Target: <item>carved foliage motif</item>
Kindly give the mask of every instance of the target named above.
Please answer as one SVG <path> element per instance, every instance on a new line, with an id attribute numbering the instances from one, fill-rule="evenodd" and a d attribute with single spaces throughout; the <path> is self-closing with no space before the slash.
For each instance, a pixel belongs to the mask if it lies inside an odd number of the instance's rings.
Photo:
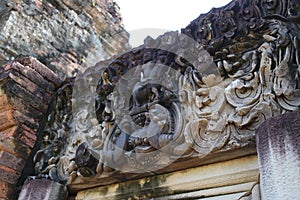
<path id="1" fill-rule="evenodd" d="M 33 159 L 35 166 L 35 170 L 38 177 L 46 177 L 58 182 L 66 182 L 69 178 L 70 174 L 66 171 L 73 171 L 76 169 L 70 165 L 75 166 L 73 161 L 63 155 L 67 153 L 66 144 L 70 144 L 69 138 L 71 137 L 73 116 L 72 118 L 72 105 L 71 101 L 72 97 L 72 89 L 73 85 L 72 80 L 67 80 L 63 86 L 57 91 L 56 97 L 53 103 L 54 105 L 52 113 L 49 115 L 47 124 L 43 133 L 42 142 L 40 150 L 38 150 Z M 68 170 L 67 167 L 71 167 Z"/>
<path id="2" fill-rule="evenodd" d="M 295 23 L 299 16 L 299 2 L 292 0 L 246 0 L 237 0 L 220 9 L 215 9 L 193 21 L 181 34 L 177 32 L 169 32 L 155 39 L 148 37 L 143 45 L 128 52 L 111 61 L 101 62 L 78 77 L 73 89 L 72 104 L 73 119 L 66 123 L 72 127 L 67 139 L 63 140 L 66 152 L 57 153 L 50 150 L 59 136 L 52 137 L 45 149 L 38 152 L 36 161 L 37 171 L 46 174 L 55 168 L 57 174 L 64 174 L 63 180 L 84 182 L 86 177 L 105 177 L 115 170 L 125 172 L 141 172 L 154 171 L 168 165 L 177 159 L 191 156 L 204 157 L 209 154 L 247 146 L 254 143 L 256 128 L 269 117 L 282 113 L 299 109 L 300 101 L 299 24 Z M 70 119 L 69 112 L 59 114 L 66 120 Z M 51 125 L 59 135 L 60 125 Z"/>

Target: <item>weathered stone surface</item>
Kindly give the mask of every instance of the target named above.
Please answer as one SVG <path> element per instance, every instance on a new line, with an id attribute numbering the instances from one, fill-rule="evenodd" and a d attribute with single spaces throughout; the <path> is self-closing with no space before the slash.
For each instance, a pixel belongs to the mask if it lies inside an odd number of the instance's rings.
<path id="1" fill-rule="evenodd" d="M 35 145 L 39 136 L 37 132 L 41 127 L 42 120 L 46 118 L 47 111 L 52 100 L 52 96 L 61 85 L 63 81 L 58 77 L 74 76 L 78 70 L 83 71 L 86 66 L 90 66 L 115 54 L 120 53 L 129 48 L 128 41 L 128 34 L 124 30 L 119 12 L 118 7 L 113 1 L 107 0 L 84 1 L 80 2 L 76 0 L 41 0 L 28 1 L 18 0 L 2 0 L 0 4 L 0 160 L 1 180 L 5 181 L 0 187 L 3 192 L 0 198 L 11 199 L 17 198 L 10 196 L 18 179 L 31 150 Z M 40 59 L 42 63 L 36 59 L 20 56 L 21 54 L 34 56 Z M 5 62 L 14 60 L 15 61 L 2 66 Z M 49 199 L 58 199 L 50 195 Z"/>
<path id="2" fill-rule="evenodd" d="M 2 90 L 2 93 L 1 92 L 2 89 L 0 89 L 0 108 L 1 108 L 0 112 L 2 112 L 10 109 L 11 107 L 8 101 L 7 95 L 5 95 Z"/>
<path id="3" fill-rule="evenodd" d="M 206 14 L 202 15 L 183 30 L 184 35 L 177 32 L 168 32 L 156 39 L 146 38 L 144 44 L 111 60 L 99 63 L 88 69 L 62 88 L 57 97 L 57 104 L 51 115 L 55 120 L 48 122 L 46 131 L 49 139 L 45 140 L 35 159 L 38 176 L 49 176 L 58 181 L 68 181 L 70 188 L 80 189 L 121 182 L 135 178 L 149 176 L 155 173 L 164 173 L 188 167 L 197 166 L 218 161 L 222 158 L 232 159 L 241 156 L 251 155 L 255 149 L 255 129 L 268 118 L 294 110 L 299 110 L 300 102 L 299 55 L 298 50 L 300 34 L 298 21 L 293 20 L 298 11 L 298 7 L 288 1 L 279 1 L 271 7 L 266 1 L 245 0 L 247 1 L 236 0 L 219 9 L 214 9 Z M 63 151 L 51 151 L 57 149 L 62 146 Z M 50 165 L 46 163 L 53 160 Z M 49 168 L 53 171 L 44 170 Z"/>
<path id="4" fill-rule="evenodd" d="M 262 198 L 268 200 L 278 200 L 285 199 L 290 200 L 299 199 L 300 195 L 300 118 L 300 114 L 299 110 L 294 112 L 271 118 L 261 125 L 257 131 L 257 147 L 259 159 L 259 164 L 261 184 Z"/>
<path id="5" fill-rule="evenodd" d="M 18 126 L 13 126 L 7 129 L 2 130 L 1 133 L 1 137 L 0 135 L 1 141 L 2 141 L 6 139 L 7 138 L 13 138 L 15 135 L 16 137 Z M 5 120 L 4 121 L 5 123 Z"/>
<path id="6" fill-rule="evenodd" d="M 80 191 L 75 200 L 109 199 L 161 199 L 211 199 L 238 199 L 247 195 L 251 195 L 252 189 L 257 183 L 259 178 L 259 174 L 257 162 L 257 156 L 252 156 L 224 162 L 216 163 L 196 168 L 176 172 L 168 174 L 154 176 L 152 177 L 100 187 L 92 189 Z M 252 200 L 260 200 L 260 198 L 256 199 Z"/>
<path id="7" fill-rule="evenodd" d="M 84 70 L 85 67 L 94 65 L 98 61 L 105 59 L 128 48 L 128 35 L 125 31 L 122 24 L 117 5 L 109 0 L 100 0 L 80 2 L 76 0 L 42 0 L 27 1 L 19 0 L 2 0 L 0 6 L 1 25 L 0 28 L 0 60 L 5 61 L 12 60 L 21 54 L 37 57 L 50 67 L 62 77 L 69 76 L 73 76 L 76 70 Z"/>
<path id="8" fill-rule="evenodd" d="M 47 110 L 49 98 L 45 94 L 52 94 L 51 87 L 59 88 L 53 110 L 47 121 L 41 148 L 34 157 L 35 167 L 38 177 L 48 177 L 57 182 L 68 182 L 70 188 L 75 192 L 84 188 L 114 183 L 167 172 L 159 169 L 168 166 L 167 170 L 175 171 L 187 166 L 192 167 L 215 162 L 220 155 L 236 152 L 235 156 L 226 159 L 253 154 L 250 147 L 244 154 L 236 153 L 254 145 L 255 141 L 255 129 L 268 118 L 290 111 L 298 110 L 300 105 L 299 84 L 299 27 L 298 6 L 290 1 L 266 1 L 236 0 L 221 9 L 214 9 L 206 15 L 202 15 L 181 32 L 192 37 L 191 45 L 177 32 L 167 33 L 155 39 L 147 38 L 144 45 L 125 54 L 108 63 L 102 62 L 85 72 L 82 77 L 78 76 L 82 88 L 76 88 L 74 80 L 65 81 L 62 88 L 60 79 L 40 64 L 36 66 L 19 59 L 20 66 L 29 66 L 33 71 L 17 70 L 13 67 L 0 70 L 2 74 L 3 94 L 17 98 L 2 106 L 10 120 L 3 133 L 0 141 L 15 136 L 30 149 L 35 143 L 39 116 Z M 116 51 L 115 44 L 102 35 L 94 37 L 94 32 L 109 28 L 99 15 L 102 4 L 98 0 L 91 3 L 72 0 L 52 1 L 32 1 L 21 4 L 16 0 L 10 4 L 11 10 L 2 10 L 6 15 L 2 20 L 4 33 L 0 37 L 12 37 L 12 44 L 26 52 L 32 52 L 58 71 L 64 71 L 69 77 L 81 62 L 94 63 L 98 54 L 106 55 Z M 182 198 L 171 192 L 181 193 L 183 186 L 188 187 L 182 197 L 211 197 L 216 199 L 227 198 L 259 198 L 252 189 L 257 183 L 257 169 L 251 169 L 239 164 L 247 161 L 240 159 L 238 163 L 216 169 L 210 164 L 210 170 L 189 174 L 189 180 L 182 174 L 165 180 L 160 176 L 162 182 L 156 194 L 151 193 L 153 184 L 157 184 L 156 179 L 145 179 L 101 188 L 89 197 L 90 191 L 77 198 L 105 196 L 134 198 L 135 189 L 141 189 L 139 195 L 141 199 L 159 195 L 168 195 L 168 198 Z M 14 170 L 2 165 L 5 180 L 15 182 L 16 177 L 12 177 Z M 20 23 L 37 29 L 30 29 L 33 36 L 19 33 L 30 30 L 23 26 L 13 29 L 14 23 Z M 12 55 L 18 54 L 11 47 L 5 48 L 5 52 Z M 43 45 L 33 48 L 23 45 L 30 42 Z M 79 92 L 79 99 L 72 96 L 72 91 Z M 99 23 L 89 27 L 91 18 Z M 97 44 L 101 43 L 98 47 L 81 44 Z M 183 181 L 177 185 L 171 186 L 177 180 Z M 43 34 L 51 40 L 44 42 Z M 241 172 L 232 166 L 242 167 Z M 220 175 L 217 179 L 208 175 Z M 217 191 L 206 187 L 218 187 Z M 45 81 L 51 83 L 43 88 Z M 78 18 L 83 13 L 84 20 Z M 81 43 L 79 34 L 85 42 Z M 170 71 L 179 72 L 170 75 Z M 229 172 L 224 176 L 220 172 Z M 204 176 L 197 180 L 199 174 Z M 61 42 L 58 38 L 66 39 Z M 19 43 L 23 39 L 26 43 Z M 29 63 L 36 62 L 29 59 Z M 24 125 L 16 127 L 18 123 Z"/>
<path id="9" fill-rule="evenodd" d="M 65 200 L 67 195 L 67 191 L 65 186 L 53 181 L 45 179 L 36 179 L 34 180 L 27 180 L 24 184 L 19 195 L 19 196 L 18 200 L 29 200 L 27 199 L 34 200 Z"/>

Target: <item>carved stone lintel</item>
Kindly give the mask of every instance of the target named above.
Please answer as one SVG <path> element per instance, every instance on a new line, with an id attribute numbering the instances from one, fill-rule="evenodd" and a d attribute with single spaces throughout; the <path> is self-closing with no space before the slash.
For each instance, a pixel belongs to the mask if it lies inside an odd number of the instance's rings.
<path id="1" fill-rule="evenodd" d="M 195 158 L 203 160 L 207 157 L 255 145 L 255 129 L 268 118 L 299 109 L 300 104 L 299 53 L 299 24 L 293 20 L 298 16 L 298 6 L 290 0 L 259 1 L 253 0 L 236 0 L 219 9 L 214 9 L 194 21 L 180 33 L 176 32 L 169 32 L 154 39 L 147 37 L 144 44 L 112 60 L 101 62 L 81 75 L 79 74 L 74 82 L 62 88 L 58 102 L 66 105 L 63 112 L 57 109 L 53 115 L 68 126 L 55 125 L 55 120 L 48 126 L 57 135 L 61 131 L 65 132 L 64 149 L 55 156 L 54 168 L 64 181 L 68 180 L 69 185 L 84 183 L 89 184 L 88 179 L 101 180 L 107 177 L 117 177 L 132 173 L 138 174 L 142 173 L 149 174 L 188 159 Z M 73 90 L 73 97 L 68 96 L 65 90 Z M 80 173 L 83 168 L 92 173 Z M 47 174 L 45 170 L 39 169 L 41 174 Z"/>

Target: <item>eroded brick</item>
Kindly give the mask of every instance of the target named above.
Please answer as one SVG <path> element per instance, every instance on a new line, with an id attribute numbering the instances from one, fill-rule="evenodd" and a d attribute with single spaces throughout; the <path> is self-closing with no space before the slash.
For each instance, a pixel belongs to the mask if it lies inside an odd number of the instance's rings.
<path id="1" fill-rule="evenodd" d="M 1 141 L 0 142 L 0 151 L 5 151 L 18 157 L 23 159 L 27 159 L 28 155 L 30 154 L 30 150 L 29 147 L 22 143 L 19 139 L 13 138 L 7 138 L 5 140 Z"/>
<path id="2" fill-rule="evenodd" d="M 2 181 L 12 184 L 16 184 L 20 176 L 21 172 L 15 170 L 5 166 L 1 165 L 0 166 L 0 172 L 1 176 L 0 177 L 0 181 Z"/>
<path id="3" fill-rule="evenodd" d="M 6 130 L 6 129 L 11 127 L 17 124 L 16 123 L 16 122 L 14 118 L 13 111 L 14 110 L 7 110 L 9 111 L 0 112 L 0 131 Z"/>
<path id="4" fill-rule="evenodd" d="M 19 158 L 12 154 L 8 152 L 4 151 L 0 151 L 0 165 L 8 167 L 17 171 L 22 171 L 23 168 L 25 164 L 25 160 L 21 158 Z"/>
<path id="5" fill-rule="evenodd" d="M 51 81 L 51 82 L 57 87 L 61 86 L 62 82 L 62 80 L 51 70 L 36 59 L 32 57 L 23 57 L 16 60 L 16 61 L 20 63 L 25 66 L 29 66 L 31 67 L 47 80 Z"/>
<path id="6" fill-rule="evenodd" d="M 15 197 L 14 190 L 14 186 L 6 182 L 0 181 L 0 199 L 3 200 L 1 199 L 9 200 L 14 199 L 13 194 Z"/>
<path id="7" fill-rule="evenodd" d="M 11 62 L 13 63 L 8 63 L 8 64 L 4 66 L 4 70 L 8 70 L 13 69 L 15 70 L 42 88 L 43 88 L 50 93 L 54 92 L 55 88 L 55 86 L 50 82 L 46 80 L 38 73 L 33 69 L 28 66 L 24 66 L 22 65 L 18 62 Z"/>
<path id="8" fill-rule="evenodd" d="M 17 134 L 17 132 L 18 126 L 13 126 L 5 130 L 0 131 L 0 139 L 3 140 L 7 138 L 16 136 Z"/>

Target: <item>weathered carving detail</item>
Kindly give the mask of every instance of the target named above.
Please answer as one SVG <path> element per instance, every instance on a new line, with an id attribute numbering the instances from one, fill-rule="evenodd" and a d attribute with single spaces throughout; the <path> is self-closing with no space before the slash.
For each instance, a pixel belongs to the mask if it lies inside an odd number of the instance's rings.
<path id="1" fill-rule="evenodd" d="M 290 0 L 251 0 L 243 1 L 237 0 L 220 9 L 215 9 L 193 21 L 188 27 L 182 30 L 183 34 L 176 32 L 169 32 L 155 39 L 146 38 L 144 45 L 122 55 L 112 61 L 103 62 L 86 71 L 82 76 L 78 76 L 73 89 L 73 119 L 67 123 L 71 128 L 70 134 L 65 142 L 65 156 L 58 158 L 55 152 L 44 152 L 49 158 L 54 156 L 57 168 L 65 174 L 64 178 L 70 176 L 69 183 L 84 181 L 91 176 L 98 178 L 105 177 L 116 171 L 129 172 L 143 172 L 154 171 L 166 166 L 178 158 L 195 156 L 204 157 L 210 154 L 254 144 L 254 133 L 256 128 L 269 117 L 282 113 L 299 109 L 300 101 L 299 24 L 295 23 L 299 16 L 299 2 Z M 38 169 L 42 173 L 46 172 L 43 167 Z M 67 118 L 71 119 L 68 114 L 61 114 Z M 58 130 L 59 126 L 51 126 Z M 47 160 L 49 169 L 51 164 Z"/>
<path id="2" fill-rule="evenodd" d="M 35 170 L 39 177 L 46 177 L 58 182 L 66 182 L 69 178 L 71 171 L 77 169 L 77 166 L 74 165 L 74 161 L 71 161 L 69 157 L 63 156 L 70 152 L 66 148 L 67 144 L 70 144 L 70 141 L 72 129 L 72 123 L 73 119 L 72 114 L 72 102 L 71 104 L 72 94 L 73 80 L 67 80 L 63 86 L 57 91 L 57 96 L 54 102 L 55 107 L 53 109 L 52 113 L 49 115 L 47 124 L 43 134 L 42 143 L 40 149 L 33 158 L 33 162 L 35 163 Z"/>

